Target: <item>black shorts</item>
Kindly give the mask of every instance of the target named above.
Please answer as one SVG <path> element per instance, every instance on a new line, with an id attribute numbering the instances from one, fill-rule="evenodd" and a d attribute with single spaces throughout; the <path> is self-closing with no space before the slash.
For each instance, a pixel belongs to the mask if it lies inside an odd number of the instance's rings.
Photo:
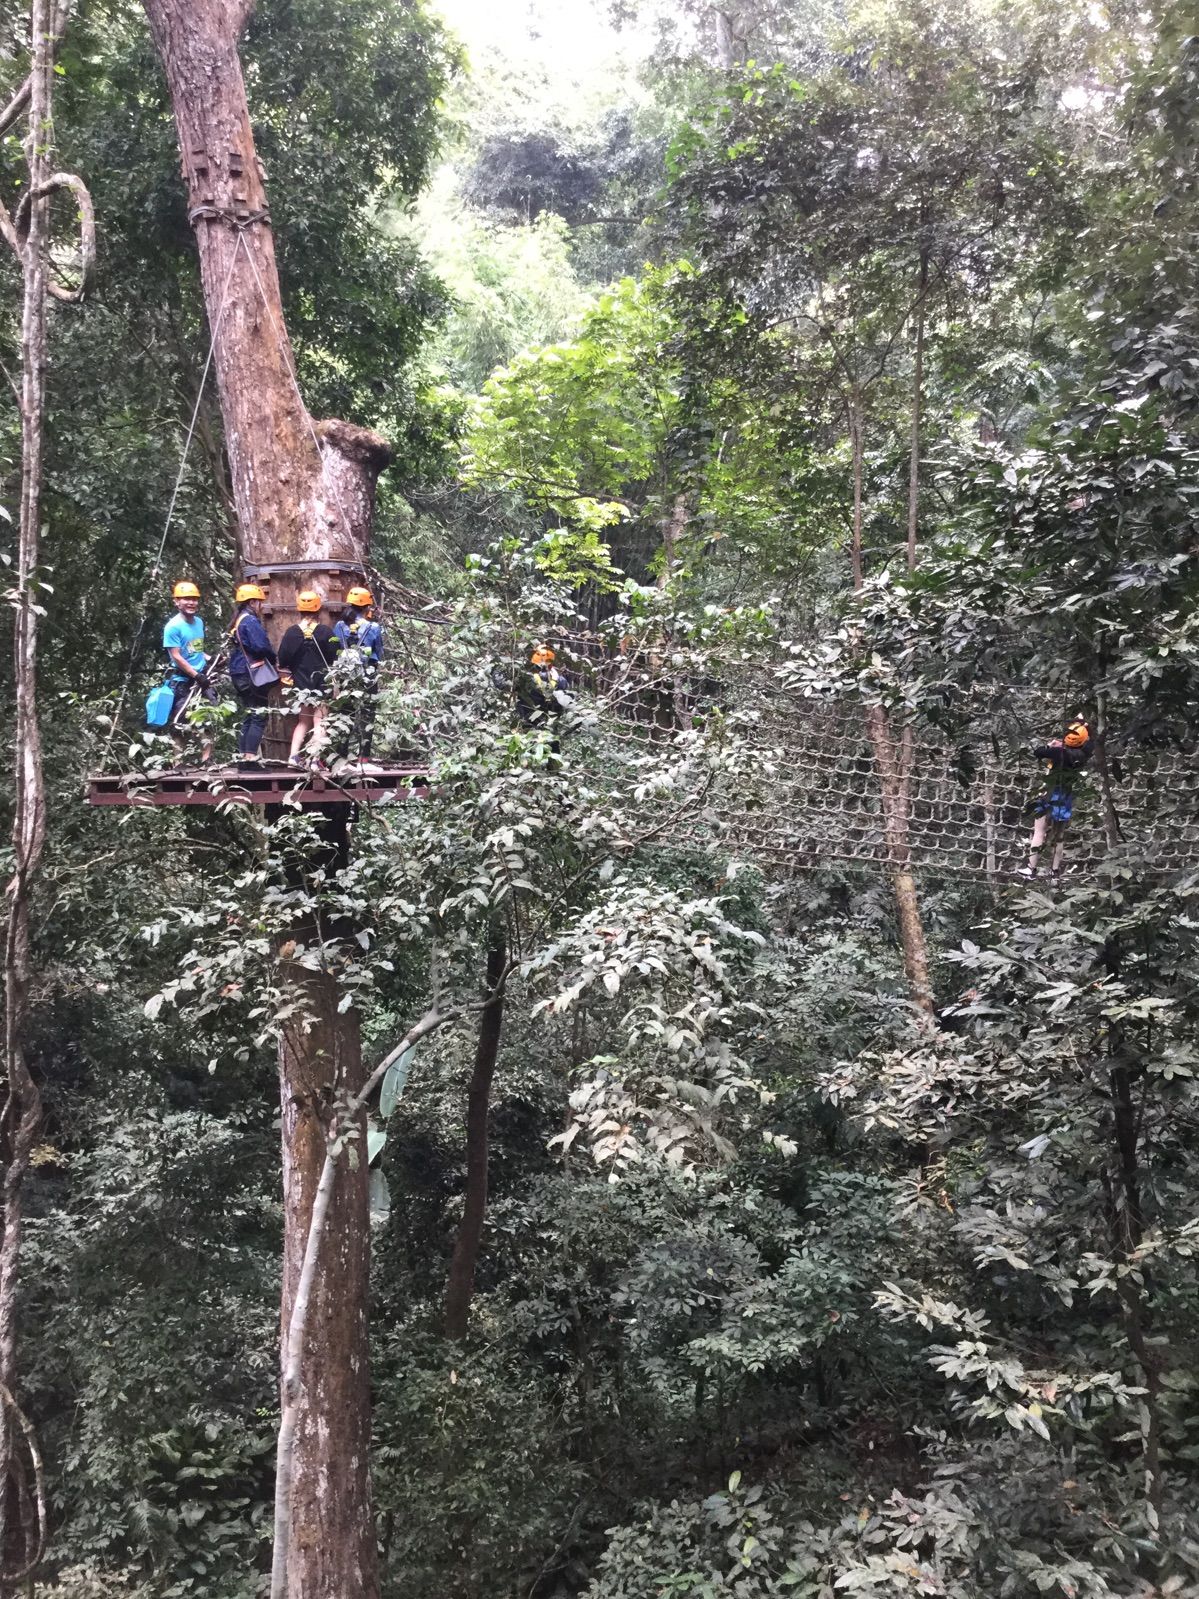
<path id="1" fill-rule="evenodd" d="M 270 687 L 256 685 L 248 678 L 235 677 L 231 680 L 240 703 L 247 711 L 264 710 L 268 707 Z"/>
<path id="2" fill-rule="evenodd" d="M 185 709 L 190 703 L 197 706 L 201 701 L 212 704 L 217 704 L 217 695 L 210 682 L 200 686 L 191 679 L 184 679 L 173 684 L 173 701 L 169 719 L 169 725 L 178 726 L 183 718 Z"/>

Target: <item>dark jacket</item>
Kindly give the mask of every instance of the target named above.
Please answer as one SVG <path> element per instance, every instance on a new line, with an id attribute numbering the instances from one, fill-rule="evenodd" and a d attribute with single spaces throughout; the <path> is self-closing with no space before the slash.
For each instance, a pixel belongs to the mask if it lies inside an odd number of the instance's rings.
<path id="1" fill-rule="evenodd" d="M 324 688 L 328 670 L 341 647 L 341 642 L 330 626 L 319 622 L 309 631 L 301 624 L 293 624 L 284 634 L 279 646 L 279 666 L 290 674 L 296 687 L 305 690 L 320 690 Z"/>
<path id="2" fill-rule="evenodd" d="M 1088 763 L 1093 752 L 1094 740 L 1089 740 L 1085 745 L 1070 747 L 1061 744 L 1045 745 L 1034 748 L 1033 752 L 1034 758 L 1046 761 L 1051 771 L 1077 771 Z"/>
<path id="3" fill-rule="evenodd" d="M 528 667 L 518 675 L 516 683 L 517 712 L 523 722 L 541 722 L 549 717 L 561 715 L 566 706 L 559 695 L 570 697 L 570 682 L 566 673 L 552 666 Z"/>
<path id="4" fill-rule="evenodd" d="M 1089 739 L 1085 745 L 1071 747 L 1058 743 L 1039 746 L 1033 749 L 1033 757 L 1046 762 L 1045 791 L 1057 795 L 1071 795 L 1082 770 L 1088 765 L 1094 750 L 1094 739 Z"/>
<path id="5" fill-rule="evenodd" d="M 229 671 L 234 683 L 248 683 L 250 678 L 248 661 L 258 662 L 264 660 L 276 665 L 277 657 L 266 632 L 258 618 L 247 610 L 238 613 L 230 630 L 231 646 L 229 661 Z"/>

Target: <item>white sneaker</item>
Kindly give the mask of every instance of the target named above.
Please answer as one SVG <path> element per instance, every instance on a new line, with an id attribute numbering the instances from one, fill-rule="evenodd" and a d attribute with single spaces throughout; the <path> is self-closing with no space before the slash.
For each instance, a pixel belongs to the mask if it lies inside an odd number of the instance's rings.
<path id="1" fill-rule="evenodd" d="M 1025 866 L 1017 869 L 1015 875 L 1026 880 L 1033 880 L 1038 876 L 1037 868 L 1029 866 Z"/>

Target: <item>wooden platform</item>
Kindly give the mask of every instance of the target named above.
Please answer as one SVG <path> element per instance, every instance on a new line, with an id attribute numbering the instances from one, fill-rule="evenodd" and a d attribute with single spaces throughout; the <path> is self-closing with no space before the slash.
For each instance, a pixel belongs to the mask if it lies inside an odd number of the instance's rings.
<path id="1" fill-rule="evenodd" d="M 368 763 L 366 769 L 340 774 L 297 771 L 280 766 L 249 770 L 234 765 L 172 770 L 150 778 L 143 774 L 93 775 L 88 778 L 87 803 L 96 806 L 145 807 L 190 805 L 213 807 L 230 803 L 253 805 L 297 804 L 303 808 L 327 808 L 339 805 L 400 801 L 428 789 L 427 769 Z"/>

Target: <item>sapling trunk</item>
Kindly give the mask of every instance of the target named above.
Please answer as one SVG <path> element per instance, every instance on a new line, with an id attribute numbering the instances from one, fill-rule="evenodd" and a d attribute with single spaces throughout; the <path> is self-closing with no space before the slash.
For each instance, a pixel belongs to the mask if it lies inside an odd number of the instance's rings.
<path id="1" fill-rule="evenodd" d="M 910 754 L 893 738 L 885 709 L 879 704 L 867 708 L 866 723 L 879 780 L 885 842 L 905 972 L 914 1004 L 927 1016 L 936 1011 L 930 977 L 927 944 L 911 862 L 909 817 L 910 799 Z M 859 593 L 864 585 L 862 546 L 864 485 L 864 439 L 860 399 L 855 390 L 849 408 L 852 459 L 853 505 L 851 560 L 854 590 Z"/>
<path id="2" fill-rule="evenodd" d="M 448 1275 L 445 1304 L 445 1330 L 448 1338 L 458 1340 L 466 1337 L 487 1207 L 489 1150 L 488 1129 L 491 1094 L 502 1031 L 506 990 L 507 950 L 503 929 L 495 926 L 489 940 L 486 971 L 487 1002 L 481 1012 L 473 1071 L 469 1087 L 466 1126 L 466 1185 L 463 1211 Z"/>

